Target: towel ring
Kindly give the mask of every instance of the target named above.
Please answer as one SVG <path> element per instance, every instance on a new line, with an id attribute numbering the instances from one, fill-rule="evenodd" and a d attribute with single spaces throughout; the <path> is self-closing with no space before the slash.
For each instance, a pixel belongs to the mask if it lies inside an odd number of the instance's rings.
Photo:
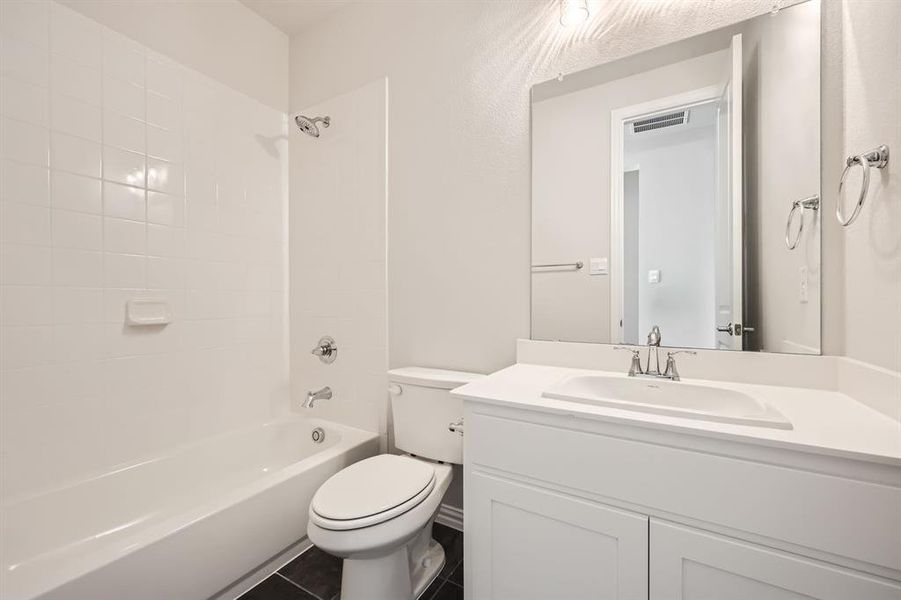
<path id="1" fill-rule="evenodd" d="M 881 146 L 859 155 L 848 157 L 840 180 L 835 214 L 838 221 L 843 227 L 847 227 L 855 221 L 859 214 L 867 197 L 870 180 L 870 167 L 882 169 L 888 164 L 889 156 L 889 149 L 885 144 Z M 859 197 L 850 217 L 846 219 L 842 213 L 842 191 L 847 176 L 853 166 L 860 166 L 862 170 L 862 182 Z"/>
<path id="2" fill-rule="evenodd" d="M 804 227 L 804 210 L 807 209 L 815 211 L 819 209 L 820 201 L 819 196 L 815 195 L 810 197 L 794 201 L 788 215 L 785 231 L 785 241 L 786 247 L 790 250 L 794 250 L 797 246 L 801 238 Z M 800 214 L 800 222 L 798 230 L 793 240 L 791 234 L 792 224 L 796 213 Z"/>

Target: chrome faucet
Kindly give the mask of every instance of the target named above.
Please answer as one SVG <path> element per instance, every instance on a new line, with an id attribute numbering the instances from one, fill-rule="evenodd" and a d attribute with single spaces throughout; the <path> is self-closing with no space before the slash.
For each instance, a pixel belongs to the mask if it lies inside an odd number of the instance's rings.
<path id="1" fill-rule="evenodd" d="M 624 346 L 613 346 L 617 350 L 626 350 L 632 353 L 631 362 L 628 377 L 642 377 L 667 379 L 679 382 L 680 378 L 676 365 L 674 355 L 682 353 L 696 355 L 696 351 L 684 350 L 668 352 L 665 368 L 662 373 L 659 368 L 659 348 L 662 339 L 660 329 L 656 324 L 651 329 L 647 337 L 648 355 L 646 369 L 642 368 L 640 357 L 640 350 Z M 650 362 L 652 348 L 654 349 L 655 361 L 655 369 L 651 370 Z"/>
<path id="2" fill-rule="evenodd" d="M 659 349 L 662 338 L 659 326 L 654 325 L 648 334 L 647 339 L 648 352 L 647 363 L 645 374 L 652 375 L 660 375 L 661 373 L 659 367 Z M 654 371 L 651 371 L 650 363 L 651 357 L 651 348 L 654 347 L 655 363 L 655 367 Z"/>
<path id="3" fill-rule="evenodd" d="M 302 404 L 302 408 L 313 408 L 316 401 L 331 399 L 333 395 L 331 388 L 326 386 L 321 389 L 316 391 L 309 391 L 304 402 Z"/>

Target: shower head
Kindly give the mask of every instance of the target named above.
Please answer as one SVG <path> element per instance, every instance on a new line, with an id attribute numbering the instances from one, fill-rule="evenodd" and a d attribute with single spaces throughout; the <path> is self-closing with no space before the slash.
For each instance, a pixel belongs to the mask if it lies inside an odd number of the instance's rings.
<path id="1" fill-rule="evenodd" d="M 328 128 L 330 124 L 330 116 L 309 118 L 303 115 L 297 115 L 295 118 L 295 122 L 301 131 L 317 139 L 320 135 L 318 123 L 322 123 L 323 128 Z"/>

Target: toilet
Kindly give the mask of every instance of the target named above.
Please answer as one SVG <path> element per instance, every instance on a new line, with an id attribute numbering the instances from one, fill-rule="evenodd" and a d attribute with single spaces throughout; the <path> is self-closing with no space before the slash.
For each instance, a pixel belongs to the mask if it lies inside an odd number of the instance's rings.
<path id="1" fill-rule="evenodd" d="M 462 464 L 463 454 L 462 436 L 449 428 L 462 420 L 462 403 L 450 395 L 450 390 L 482 377 L 478 374 L 418 367 L 406 367 L 389 371 L 388 376 L 392 405 L 394 443 L 403 455 L 383 454 L 352 464 L 330 478 L 316 491 L 309 509 L 308 536 L 315 545 L 324 551 L 344 559 L 341 600 L 411 600 L 418 597 L 438 575 L 445 563 L 444 549 L 432 538 L 432 526 L 445 492 L 452 481 L 452 464 Z"/>

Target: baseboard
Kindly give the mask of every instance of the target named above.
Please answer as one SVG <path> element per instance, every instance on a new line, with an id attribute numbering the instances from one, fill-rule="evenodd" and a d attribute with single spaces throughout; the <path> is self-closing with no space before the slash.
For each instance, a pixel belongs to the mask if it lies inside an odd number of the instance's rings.
<path id="1" fill-rule="evenodd" d="M 463 531 L 464 521 L 464 514 L 462 509 L 445 504 L 442 504 L 439 509 L 438 513 L 436 517 L 436 522 L 459 531 Z"/>

